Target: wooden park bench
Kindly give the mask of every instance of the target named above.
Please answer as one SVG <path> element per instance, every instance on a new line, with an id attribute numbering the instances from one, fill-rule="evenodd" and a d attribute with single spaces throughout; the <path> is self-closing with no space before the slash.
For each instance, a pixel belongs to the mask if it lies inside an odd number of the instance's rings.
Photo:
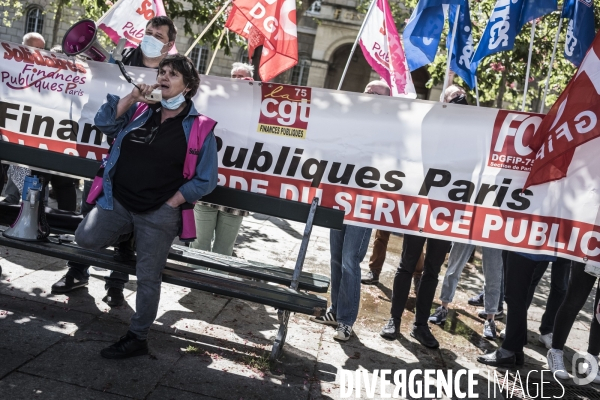
<path id="1" fill-rule="evenodd" d="M 276 307 L 280 326 L 274 341 L 270 357 L 273 361 L 280 356 L 285 342 L 290 312 L 319 316 L 325 312 L 328 303 L 325 298 L 309 292 L 326 293 L 329 286 L 329 277 L 311 273 L 302 272 L 305 257 L 313 225 L 334 229 L 342 229 L 344 212 L 319 206 L 317 198 L 313 199 L 312 205 L 218 186 L 210 195 L 204 197 L 202 201 L 294 221 L 306 223 L 300 248 L 294 269 L 285 268 L 191 249 L 184 246 L 173 245 L 163 272 L 163 282 Z M 73 213 L 47 209 L 47 219 L 53 234 L 45 242 L 29 242 L 10 239 L 0 235 L 0 245 L 135 275 L 135 262 L 118 262 L 113 259 L 113 253 L 107 250 L 101 251 L 85 250 L 68 240 L 64 240 L 65 234 L 73 234 L 84 216 Z M 0 141 L 0 161 L 8 163 L 26 165 L 42 171 L 56 172 L 68 176 L 93 179 L 99 167 L 99 162 L 92 160 Z M 19 212 L 19 206 L 0 204 L 0 224 L 8 225 L 14 222 Z M 187 263 L 185 266 L 171 261 Z"/>

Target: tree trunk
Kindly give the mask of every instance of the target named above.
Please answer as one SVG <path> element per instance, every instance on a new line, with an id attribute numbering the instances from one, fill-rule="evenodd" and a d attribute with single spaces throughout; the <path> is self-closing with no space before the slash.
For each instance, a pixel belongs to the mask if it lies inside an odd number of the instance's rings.
<path id="1" fill-rule="evenodd" d="M 65 4 L 65 0 L 58 0 L 57 2 L 57 6 L 55 14 L 53 29 L 51 44 L 53 44 L 49 47 L 52 47 L 57 44 L 57 40 L 58 32 L 60 25 L 61 22 L 63 9 Z"/>
<path id="2" fill-rule="evenodd" d="M 502 73 L 500 84 L 497 97 L 496 100 L 496 107 L 500 109 L 502 109 L 503 99 L 506 89 L 506 68 Z"/>

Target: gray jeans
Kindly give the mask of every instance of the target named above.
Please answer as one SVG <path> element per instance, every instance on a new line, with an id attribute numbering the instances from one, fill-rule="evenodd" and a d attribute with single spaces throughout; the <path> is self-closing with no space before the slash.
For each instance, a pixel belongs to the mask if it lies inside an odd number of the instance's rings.
<path id="1" fill-rule="evenodd" d="M 156 317 L 159 304 L 163 269 L 165 265 L 172 242 L 178 233 L 181 225 L 181 210 L 164 204 L 157 210 L 144 213 L 135 213 L 127 211 L 115 198 L 113 211 L 105 210 L 97 206 L 88 214 L 80 224 L 75 233 L 75 239 L 79 246 L 89 249 L 98 250 L 122 241 L 124 237 L 133 232 L 136 236 L 137 256 L 136 268 L 137 284 L 136 311 L 131 320 L 129 330 L 142 340 L 146 339 L 149 330 Z"/>
<path id="2" fill-rule="evenodd" d="M 484 287 L 484 309 L 487 314 L 497 313 L 500 297 L 503 270 L 502 250 L 486 247 L 482 247 L 483 255 L 483 269 L 485 282 Z M 451 303 L 455 294 L 459 279 L 462 272 L 476 245 L 473 245 L 455 242 L 452 247 L 448 261 L 448 268 L 443 282 L 440 300 L 443 302 Z"/>

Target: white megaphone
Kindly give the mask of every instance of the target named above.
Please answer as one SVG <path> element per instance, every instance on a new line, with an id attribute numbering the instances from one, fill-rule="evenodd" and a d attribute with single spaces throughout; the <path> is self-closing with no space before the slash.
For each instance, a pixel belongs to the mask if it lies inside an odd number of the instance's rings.
<path id="1" fill-rule="evenodd" d="M 108 52 L 101 46 L 97 39 L 97 33 L 98 29 L 95 22 L 89 19 L 85 19 L 76 23 L 70 27 L 63 38 L 62 47 L 63 53 L 69 56 L 74 56 L 79 54 L 83 54 L 88 57 L 93 61 L 104 62 L 108 61 L 110 56 Z"/>
<path id="2" fill-rule="evenodd" d="M 28 176 L 25 180 L 23 191 L 23 200 L 19 214 L 15 222 L 8 229 L 3 232 L 3 236 L 13 239 L 27 241 L 45 241 L 50 232 L 45 218 L 44 207 L 42 203 L 43 180 L 33 177 Z"/>

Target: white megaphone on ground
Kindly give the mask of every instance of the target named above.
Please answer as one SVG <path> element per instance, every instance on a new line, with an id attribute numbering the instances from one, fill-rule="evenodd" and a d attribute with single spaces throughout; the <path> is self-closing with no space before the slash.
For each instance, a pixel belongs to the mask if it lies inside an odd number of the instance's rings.
<path id="1" fill-rule="evenodd" d="M 42 196 L 43 188 L 43 180 L 39 179 L 35 176 L 29 176 L 25 178 L 21 208 L 18 216 L 16 220 L 8 229 L 3 232 L 3 236 L 13 239 L 25 241 L 45 241 L 50 232 L 49 227 L 46 221 Z"/>
<path id="2" fill-rule="evenodd" d="M 97 33 L 98 29 L 96 23 L 92 20 L 86 19 L 76 23 L 70 27 L 63 38 L 62 47 L 64 53 L 69 56 L 74 56 L 79 54 L 83 54 L 90 58 L 91 60 L 101 62 L 108 61 L 110 55 L 100 44 L 97 39 Z"/>

